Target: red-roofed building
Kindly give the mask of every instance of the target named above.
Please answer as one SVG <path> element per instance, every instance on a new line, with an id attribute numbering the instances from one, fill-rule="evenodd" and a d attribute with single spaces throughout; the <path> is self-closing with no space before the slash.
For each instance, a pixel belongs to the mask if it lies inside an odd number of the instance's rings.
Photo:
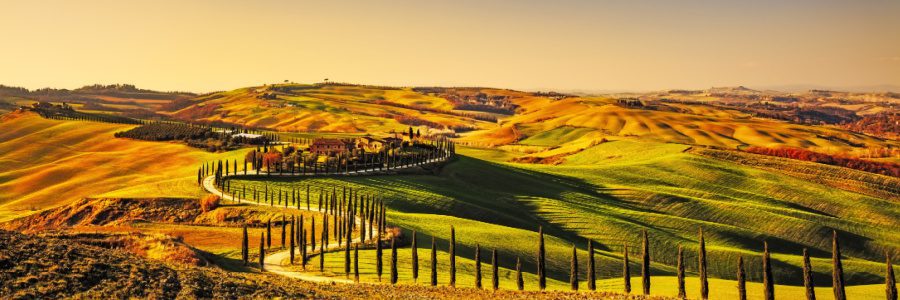
<path id="1" fill-rule="evenodd" d="M 318 154 L 330 154 L 341 153 L 349 151 L 354 149 L 353 143 L 339 139 L 319 138 L 314 140 L 309 149 L 310 152 Z"/>

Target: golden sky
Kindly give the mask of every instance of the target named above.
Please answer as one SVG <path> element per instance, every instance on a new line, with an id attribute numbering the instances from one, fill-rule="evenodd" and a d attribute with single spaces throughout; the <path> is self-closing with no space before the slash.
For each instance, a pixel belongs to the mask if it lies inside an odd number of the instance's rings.
<path id="1" fill-rule="evenodd" d="M 0 84 L 37 88 L 44 87 L 72 88 L 93 83 L 131 83 L 143 88 L 205 92 L 283 81 L 318 82 L 324 78 L 344 82 L 393 85 L 487 86 L 535 90 L 645 90 L 740 85 L 762 87 L 808 84 L 829 87 L 859 87 L 900 83 L 900 1 L 894 0 L 740 0 L 622 0 L 494 1 L 488 0 L 416 1 L 28 1 L 0 0 Z"/>

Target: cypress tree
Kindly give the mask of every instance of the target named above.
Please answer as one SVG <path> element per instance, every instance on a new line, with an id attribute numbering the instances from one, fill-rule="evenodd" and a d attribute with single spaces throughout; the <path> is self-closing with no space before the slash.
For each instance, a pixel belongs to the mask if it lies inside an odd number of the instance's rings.
<path id="1" fill-rule="evenodd" d="M 378 277 L 380 283 L 381 279 L 383 269 L 382 260 L 382 255 L 381 234 L 379 231 L 378 238 L 376 241 L 376 270 Z"/>
<path id="2" fill-rule="evenodd" d="M 885 282 L 886 288 L 885 286 L 886 298 L 888 300 L 898 300 L 898 294 L 895 279 L 894 272 L 890 255 L 885 250 L 886 264 L 885 278 Z"/>
<path id="3" fill-rule="evenodd" d="M 295 242 L 301 255 L 302 255 L 306 252 L 303 251 L 304 248 L 299 248 L 300 247 L 305 247 L 305 245 L 304 240 L 302 236 L 303 234 L 304 216 L 302 214 L 298 217 L 300 218 L 295 223 Z"/>
<path id="4" fill-rule="evenodd" d="M 265 250 L 264 244 L 265 234 L 261 235 L 259 250 L 259 267 L 261 271 L 265 270 L 264 266 Z"/>
<path id="5" fill-rule="evenodd" d="M 482 287 L 482 277 L 481 270 L 480 245 L 476 243 L 475 252 L 475 287 L 479 289 L 483 288 Z"/>
<path id="6" fill-rule="evenodd" d="M 351 243 L 352 239 L 351 238 L 351 231 L 347 229 L 346 233 L 345 254 L 345 273 L 348 277 L 349 276 L 350 270 L 350 261 Z M 349 218 L 348 218 L 348 220 L 353 220 Z"/>
<path id="7" fill-rule="evenodd" d="M 380 231 L 384 232 L 386 229 L 386 212 L 385 205 L 383 201 L 381 201 L 381 216 Z"/>
<path id="8" fill-rule="evenodd" d="M 307 244 L 306 240 L 307 232 L 301 225 L 299 229 L 300 230 L 301 252 L 301 261 L 302 267 L 305 271 L 307 264 L 308 255 L 307 248 Z"/>
<path id="9" fill-rule="evenodd" d="M 517 257 L 516 262 L 516 279 L 517 289 L 521 291 L 522 290 L 524 290 L 524 281 L 523 279 L 521 261 L 519 257 Z"/>
<path id="10" fill-rule="evenodd" d="M 281 245 L 282 249 L 284 249 L 286 245 L 286 221 L 284 215 L 282 215 L 281 230 Z"/>
<path id="11" fill-rule="evenodd" d="M 320 257 L 319 263 L 321 273 L 322 272 L 324 272 L 324 263 L 325 259 L 326 247 L 327 236 L 324 231 L 321 236 L 322 241 L 320 244 L 320 252 L 319 259 Z"/>
<path id="12" fill-rule="evenodd" d="M 316 224 L 314 215 L 311 218 L 310 241 L 310 249 L 315 250 L 316 246 L 316 242 L 315 235 L 316 235 L 315 224 Z"/>
<path id="13" fill-rule="evenodd" d="M 455 287 L 456 279 L 456 271 L 455 246 L 456 242 L 455 235 L 455 229 L 451 224 L 451 233 L 449 250 L 450 258 L 450 262 L 449 271 L 450 277 L 449 284 L 451 287 Z"/>
<path id="14" fill-rule="evenodd" d="M 545 252 L 544 239 L 543 235 L 542 226 L 539 226 L 539 245 L 538 254 L 537 271 L 539 279 L 539 289 L 543 291 L 546 287 L 545 258 Z"/>
<path id="15" fill-rule="evenodd" d="M 774 287 L 774 282 L 773 278 L 769 252 L 767 242 L 764 241 L 763 266 L 763 275 L 764 295 L 764 299 L 769 300 L 775 300 Z"/>
<path id="16" fill-rule="evenodd" d="M 359 215 L 360 219 L 359 231 L 360 233 L 360 239 L 361 243 L 365 244 L 366 240 L 366 214 L 362 213 Z"/>
<path id="17" fill-rule="evenodd" d="M 737 281 L 738 292 L 739 296 L 739 300 L 747 300 L 746 287 L 746 276 L 744 266 L 744 262 L 742 256 L 739 256 L 738 262 Z"/>
<path id="18" fill-rule="evenodd" d="M 493 290 L 497 290 L 499 287 L 499 283 L 498 262 L 497 253 L 496 249 L 492 249 L 492 286 Z"/>
<path id="19" fill-rule="evenodd" d="M 844 288 L 844 282 L 843 273 L 839 243 L 837 234 L 835 229 L 833 232 L 833 252 L 832 256 L 833 264 L 833 284 L 834 300 L 846 300 L 846 296 Z"/>
<path id="20" fill-rule="evenodd" d="M 430 265 L 431 263 L 431 268 L 430 273 L 431 271 L 431 276 L 430 280 L 431 286 L 436 286 L 437 284 L 437 262 L 436 264 L 437 256 L 436 245 L 434 236 L 432 236 L 431 258 Z"/>
<path id="21" fill-rule="evenodd" d="M 412 275 L 415 284 L 417 281 L 419 268 L 418 261 L 417 246 L 417 242 L 416 231 L 414 230 L 412 234 L 411 256 L 412 258 Z M 364 228 L 366 226 L 361 225 L 360 228 Z M 362 223 L 365 224 L 365 222 Z"/>
<path id="22" fill-rule="evenodd" d="M 266 241 L 266 248 L 271 248 L 271 218 L 269 218 L 269 220 L 267 222 Z"/>
<path id="23" fill-rule="evenodd" d="M 242 247 L 242 260 L 245 267 L 248 263 L 249 257 L 249 248 L 248 231 L 246 223 L 243 226 Z"/>
<path id="24" fill-rule="evenodd" d="M 398 280 L 397 259 L 397 255 L 396 238 L 392 237 L 391 242 L 391 267 L 390 274 L 391 284 L 396 284 Z"/>
<path id="25" fill-rule="evenodd" d="M 322 238 L 321 242 L 323 249 L 327 248 L 329 239 L 328 240 L 329 234 L 328 219 L 328 215 L 323 215 L 322 234 Z"/>
<path id="26" fill-rule="evenodd" d="M 294 216 L 291 217 L 290 225 L 289 246 L 290 265 L 294 263 L 295 255 L 295 245 L 294 234 L 295 236 L 294 227 Z"/>
<path id="27" fill-rule="evenodd" d="M 594 291 L 596 290 L 596 277 L 594 253 L 593 241 L 588 238 L 588 270 L 587 274 L 588 282 L 587 282 L 589 290 Z"/>
<path id="28" fill-rule="evenodd" d="M 699 239 L 699 251 L 698 258 L 700 286 L 700 298 L 704 300 L 708 299 L 709 290 L 707 276 L 707 262 L 706 255 L 705 240 L 702 228 L 700 228 Z"/>
<path id="29" fill-rule="evenodd" d="M 625 243 L 623 253 L 623 272 L 624 288 L 624 292 L 627 294 L 631 292 L 631 282 L 629 261 L 628 252 L 628 247 Z"/>
<path id="30" fill-rule="evenodd" d="M 570 271 L 570 286 L 573 291 L 578 291 L 578 268 L 577 253 L 577 249 L 575 244 L 573 244 Z"/>
<path id="31" fill-rule="evenodd" d="M 685 282 L 685 269 L 683 259 L 683 249 L 680 244 L 678 248 L 677 261 L 677 270 L 678 298 L 681 299 L 686 299 Z"/>
<path id="32" fill-rule="evenodd" d="M 360 281 L 359 270 L 359 256 L 358 254 L 359 246 L 357 243 L 354 248 L 354 281 L 358 283 Z"/>
<path id="33" fill-rule="evenodd" d="M 806 295 L 807 300 L 815 300 L 816 298 L 814 288 L 814 284 L 812 280 L 812 272 L 810 260 L 807 248 L 803 248 L 803 274 L 804 284 Z"/>
<path id="34" fill-rule="evenodd" d="M 650 295 L 650 273 L 649 275 L 650 267 L 650 260 L 649 245 L 648 238 L 646 230 L 643 230 L 642 235 L 643 235 L 642 244 L 642 279 L 643 295 Z"/>

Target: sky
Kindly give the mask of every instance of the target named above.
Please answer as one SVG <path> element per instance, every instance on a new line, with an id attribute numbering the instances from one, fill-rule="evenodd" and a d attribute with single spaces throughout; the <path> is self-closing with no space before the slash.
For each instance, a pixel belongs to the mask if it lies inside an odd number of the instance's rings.
<path id="1" fill-rule="evenodd" d="M 482 0 L 256 1 L 95 1 L 0 1 L 0 84 L 37 88 L 74 88 L 89 84 L 131 83 L 143 88 L 172 91 L 210 92 L 291 80 L 305 83 L 330 81 L 399 86 L 482 86 L 531 90 L 584 91 L 635 91 L 722 86 L 772 87 L 798 85 L 812 85 L 837 88 L 900 84 L 900 0 L 606 0 L 504 1 Z"/>

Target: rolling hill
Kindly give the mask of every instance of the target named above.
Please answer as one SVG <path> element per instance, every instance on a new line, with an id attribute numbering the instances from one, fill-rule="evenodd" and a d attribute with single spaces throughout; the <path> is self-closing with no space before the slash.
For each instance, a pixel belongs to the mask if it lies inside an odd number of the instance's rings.
<path id="1" fill-rule="evenodd" d="M 173 118 L 194 121 L 217 122 L 289 132 L 373 133 L 386 133 L 392 131 L 404 131 L 410 126 L 427 126 L 436 130 L 451 129 L 462 131 L 494 127 L 493 123 L 480 120 L 491 115 L 485 112 L 454 110 L 451 102 L 444 98 L 419 93 L 407 88 L 374 87 L 368 86 L 328 84 L 301 85 L 297 84 L 279 84 L 259 87 L 251 87 L 211 94 L 195 98 L 193 104 L 170 114 Z"/>
<path id="2" fill-rule="evenodd" d="M 198 191 L 195 185 L 197 167 L 201 162 L 228 157 L 237 159 L 244 151 L 220 154 L 211 153 L 175 143 L 158 143 L 114 138 L 113 133 L 136 126 L 83 121 L 64 121 L 44 119 L 31 112 L 18 112 L 4 115 L 0 121 L 0 220 L 7 220 L 90 196 L 114 196 L 129 195 L 143 197 L 198 197 Z"/>
<path id="3" fill-rule="evenodd" d="M 584 260 L 587 238 L 597 242 L 598 269 L 603 291 L 622 291 L 621 271 L 624 246 L 629 245 L 632 270 L 639 270 L 640 231 L 647 230 L 651 241 L 652 274 L 660 295 L 673 296 L 676 247 L 685 247 L 688 275 L 695 278 L 699 228 L 706 234 L 714 292 L 733 296 L 736 258 L 746 260 L 749 280 L 759 287 L 763 241 L 767 241 L 773 253 L 775 277 L 782 295 L 802 296 L 801 251 L 810 249 L 816 284 L 825 292 L 830 284 L 831 231 L 837 231 L 843 242 L 845 276 L 854 294 L 866 298 L 882 287 L 885 255 L 900 256 L 899 178 L 839 167 L 733 151 L 744 146 L 791 147 L 861 156 L 867 149 L 900 148 L 897 140 L 845 130 L 834 124 L 809 124 L 759 116 L 746 110 L 752 97 L 784 97 L 742 88 L 715 89 L 699 93 L 672 91 L 657 95 L 587 96 L 531 93 L 487 88 L 401 88 L 332 84 L 279 84 L 239 89 L 174 100 L 153 109 L 157 116 L 179 120 L 268 128 L 288 137 L 347 136 L 403 131 L 411 126 L 457 137 L 459 156 L 432 175 L 410 174 L 300 178 L 243 178 L 233 181 L 234 186 L 291 190 L 311 185 L 314 199 L 320 187 L 346 186 L 378 195 L 386 201 L 388 222 L 408 238 L 414 229 L 419 236 L 420 256 L 424 254 L 427 238 L 436 237 L 441 258 L 446 256 L 450 225 L 456 226 L 462 277 L 471 278 L 474 245 L 497 250 L 506 288 L 518 256 L 528 272 L 534 272 L 536 231 L 540 225 L 547 235 L 548 269 L 551 290 L 567 289 L 570 255 L 574 244 Z M 46 120 L 30 112 L 13 112 L 0 118 L 0 222 L 32 214 L 42 227 L 16 226 L 21 230 L 121 231 L 171 235 L 215 257 L 211 260 L 230 269 L 239 255 L 239 226 L 221 220 L 261 220 L 285 212 L 279 209 L 227 206 L 177 222 L 133 218 L 112 224 L 81 224 L 67 229 L 63 221 L 79 215 L 37 211 L 55 207 L 71 212 L 97 210 L 81 198 L 198 198 L 204 194 L 195 182 L 197 165 L 207 161 L 241 159 L 249 149 L 212 153 L 174 143 L 138 141 L 113 137 L 113 133 L 136 126 L 80 121 Z M 879 98 L 857 108 L 865 114 L 881 108 Z M 364 279 L 374 280 L 370 265 L 364 265 Z M 696 281 L 689 280 L 689 297 L 696 295 Z M 687 95 L 675 102 L 659 99 L 677 94 Z M 401 282 L 409 283 L 408 271 L 401 268 Z M 851 95 L 828 94 L 826 102 Z M 339 265 L 337 255 L 329 256 L 328 265 Z M 890 162 L 900 158 L 892 156 L 876 158 Z M 361 256 L 372 257 L 371 250 L 362 250 Z M 535 275 L 526 274 L 531 289 Z"/>
<path id="4" fill-rule="evenodd" d="M 764 118 L 753 117 L 737 110 L 697 104 L 664 103 L 654 107 L 643 106 L 631 107 L 613 98 L 593 97 L 575 97 L 560 100 L 540 99 L 520 102 L 521 107 L 517 115 L 503 119 L 500 127 L 471 133 L 459 139 L 460 143 L 476 146 L 503 146 L 507 149 L 525 153 L 538 159 L 556 156 L 568 156 L 607 140 L 635 139 L 668 143 L 675 143 L 729 149 L 750 145 L 772 147 L 795 147 L 828 153 L 862 155 L 871 149 L 900 149 L 900 142 L 848 131 L 832 126 L 811 126 Z"/>

